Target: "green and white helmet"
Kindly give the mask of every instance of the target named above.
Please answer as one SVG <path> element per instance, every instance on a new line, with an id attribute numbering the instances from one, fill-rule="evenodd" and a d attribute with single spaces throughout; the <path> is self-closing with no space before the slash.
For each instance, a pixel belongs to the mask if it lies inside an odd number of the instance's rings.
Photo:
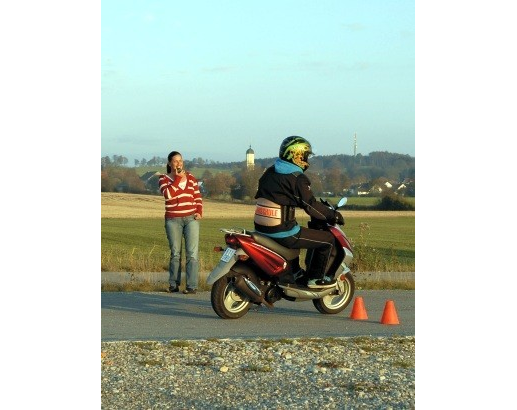
<path id="1" fill-rule="evenodd" d="M 283 160 L 294 164 L 300 167 L 304 172 L 309 166 L 308 160 L 310 155 L 312 155 L 312 148 L 310 143 L 305 138 L 298 136 L 291 136 L 284 139 L 280 147 L 279 154 L 279 158 Z"/>

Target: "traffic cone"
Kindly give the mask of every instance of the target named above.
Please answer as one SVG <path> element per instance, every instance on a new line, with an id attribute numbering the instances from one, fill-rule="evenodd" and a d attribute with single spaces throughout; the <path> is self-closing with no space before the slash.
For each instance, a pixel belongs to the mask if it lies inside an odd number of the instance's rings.
<path id="1" fill-rule="evenodd" d="M 393 300 L 387 300 L 385 306 L 380 322 L 381 324 L 396 325 L 400 324 Z"/>
<path id="2" fill-rule="evenodd" d="M 354 301 L 354 303 L 350 317 L 351 319 L 358 320 L 367 320 L 368 318 L 367 314 L 362 297 L 356 297 Z"/>

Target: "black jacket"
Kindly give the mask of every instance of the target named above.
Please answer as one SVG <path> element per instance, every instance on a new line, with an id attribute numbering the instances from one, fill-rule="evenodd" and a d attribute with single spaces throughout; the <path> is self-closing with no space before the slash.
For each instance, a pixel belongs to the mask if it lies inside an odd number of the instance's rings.
<path id="1" fill-rule="evenodd" d="M 274 202 L 280 205 L 301 208 L 311 217 L 320 220 L 326 221 L 332 224 L 335 222 L 335 211 L 329 208 L 317 200 L 314 196 L 310 188 L 311 182 L 305 174 L 300 172 L 296 172 L 288 174 L 276 173 L 274 165 L 267 169 L 259 180 L 258 189 L 254 199 L 264 198 Z M 261 232 L 270 233 L 275 233 L 289 231 L 298 224 L 295 218 L 291 219 L 287 218 L 281 225 L 272 227 L 263 226 L 255 223 L 255 229 Z"/>

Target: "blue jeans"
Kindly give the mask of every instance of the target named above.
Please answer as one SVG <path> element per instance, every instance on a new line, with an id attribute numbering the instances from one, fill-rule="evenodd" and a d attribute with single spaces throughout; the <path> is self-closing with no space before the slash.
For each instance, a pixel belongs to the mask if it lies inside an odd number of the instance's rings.
<path id="1" fill-rule="evenodd" d="M 171 287 L 179 287 L 181 282 L 181 263 L 182 239 L 184 236 L 185 242 L 186 264 L 186 284 L 187 288 L 198 289 L 199 263 L 198 255 L 199 251 L 199 221 L 194 219 L 193 214 L 192 216 L 172 218 L 165 219 L 165 228 L 169 245 L 171 251 L 169 267 L 169 283 Z"/>

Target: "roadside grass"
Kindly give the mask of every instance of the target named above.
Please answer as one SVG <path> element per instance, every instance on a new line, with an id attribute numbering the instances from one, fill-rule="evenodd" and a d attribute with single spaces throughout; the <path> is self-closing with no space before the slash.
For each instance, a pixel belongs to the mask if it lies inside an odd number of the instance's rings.
<path id="1" fill-rule="evenodd" d="M 153 283 L 146 281 L 140 282 L 108 283 L 101 283 L 101 290 L 103 292 L 168 292 L 168 283 Z M 415 290 L 415 280 L 399 281 L 377 280 L 370 280 L 360 281 L 361 280 L 355 282 L 355 286 L 356 290 Z M 206 277 L 200 277 L 198 291 L 207 291 L 211 290 L 211 286 L 206 284 Z M 183 282 L 180 288 L 184 289 L 185 285 Z"/>

